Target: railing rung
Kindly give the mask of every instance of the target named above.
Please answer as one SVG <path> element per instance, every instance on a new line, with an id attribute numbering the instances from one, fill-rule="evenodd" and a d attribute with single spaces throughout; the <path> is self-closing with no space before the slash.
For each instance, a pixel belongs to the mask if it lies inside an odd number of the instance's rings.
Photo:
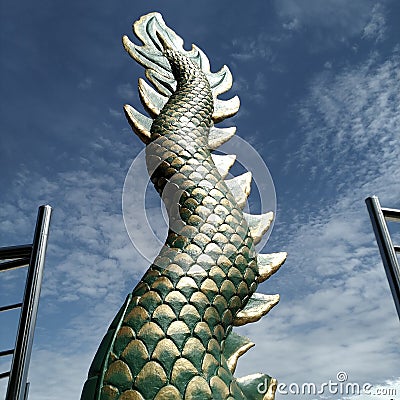
<path id="1" fill-rule="evenodd" d="M 0 272 L 6 271 L 9 270 L 16 269 L 21 267 L 26 266 L 29 264 L 30 258 L 22 258 L 18 259 L 0 263 Z"/>
<path id="2" fill-rule="evenodd" d="M 19 308 L 22 306 L 22 303 L 14 303 L 16 304 L 11 304 L 6 306 L 0 307 L 0 312 L 6 311 L 14 309 Z"/>
<path id="3" fill-rule="evenodd" d="M 0 260 L 9 259 L 19 258 L 30 257 L 31 252 L 32 248 L 32 244 L 28 244 L 26 245 L 14 246 L 4 247 L 0 248 Z"/>
<path id="4" fill-rule="evenodd" d="M 400 222 L 400 210 L 396 209 L 388 208 L 381 208 L 383 214 L 385 218 L 386 219 L 393 222 Z"/>
<path id="5" fill-rule="evenodd" d="M 11 371 L 7 371 L 7 372 L 0 373 L 0 379 L 2 379 L 6 378 L 10 376 Z"/>
<path id="6" fill-rule="evenodd" d="M 8 350 L 0 351 L 0 357 L 5 356 L 12 355 L 14 353 L 14 349 L 10 349 Z"/>
<path id="7" fill-rule="evenodd" d="M 395 252 L 400 252 L 400 246 L 395 245 L 394 248 Z"/>

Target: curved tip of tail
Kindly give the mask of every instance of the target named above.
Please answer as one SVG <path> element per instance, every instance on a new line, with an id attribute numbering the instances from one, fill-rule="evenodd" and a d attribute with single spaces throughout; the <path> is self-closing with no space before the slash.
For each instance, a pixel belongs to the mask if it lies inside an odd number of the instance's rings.
<path id="1" fill-rule="evenodd" d="M 161 32 L 155 31 L 156 35 L 165 53 L 166 50 L 173 50 L 173 47 L 165 40 L 164 36 L 159 33 Z"/>

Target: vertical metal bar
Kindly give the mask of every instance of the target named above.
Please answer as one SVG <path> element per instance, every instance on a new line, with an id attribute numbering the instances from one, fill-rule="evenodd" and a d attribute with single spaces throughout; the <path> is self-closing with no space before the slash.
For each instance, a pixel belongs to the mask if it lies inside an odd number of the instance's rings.
<path id="1" fill-rule="evenodd" d="M 39 207 L 39 208 L 30 261 L 27 277 L 17 336 L 14 355 L 12 362 L 11 372 L 7 389 L 6 400 L 25 400 L 26 384 L 31 353 L 39 300 L 40 292 L 48 234 L 52 208 L 47 205 Z"/>
<path id="2" fill-rule="evenodd" d="M 370 216 L 375 235 L 378 245 L 385 270 L 396 308 L 399 317 L 400 319 L 400 271 L 399 264 L 383 213 L 378 199 L 375 195 L 365 200 Z"/>
<path id="3" fill-rule="evenodd" d="M 24 393 L 24 397 L 23 398 L 24 400 L 28 400 L 29 391 L 30 387 L 30 382 L 27 382 L 26 385 Z"/>

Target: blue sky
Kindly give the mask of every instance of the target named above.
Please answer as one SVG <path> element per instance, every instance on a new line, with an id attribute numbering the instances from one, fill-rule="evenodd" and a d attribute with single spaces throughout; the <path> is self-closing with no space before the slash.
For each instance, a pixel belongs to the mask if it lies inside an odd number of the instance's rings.
<path id="1" fill-rule="evenodd" d="M 340 371 L 348 373 L 348 381 L 400 388 L 399 324 L 364 202 L 365 197 L 376 194 L 384 205 L 400 209 L 400 148 L 397 143 L 400 137 L 400 5 L 397 1 L 353 0 L 296 0 L 254 1 L 245 8 L 242 2 L 215 1 L 121 2 L 92 1 L 78 2 L 45 1 L 37 2 L 3 0 L 0 5 L 0 83 L 2 98 L 0 109 L 0 246 L 31 242 L 37 207 L 48 202 L 54 209 L 30 374 L 30 400 L 78 399 L 92 356 L 117 309 L 149 264 L 133 247 L 126 232 L 121 209 L 123 184 L 130 165 L 143 146 L 127 124 L 121 108 L 126 102 L 141 109 L 136 86 L 138 77 L 144 77 L 144 70 L 126 55 L 120 40 L 125 33 L 133 39 L 130 25 L 142 15 L 155 10 L 162 13 L 167 24 L 185 39 L 186 49 L 193 42 L 207 53 L 214 71 L 227 63 L 235 81 L 229 95 L 239 94 L 242 106 L 237 116 L 228 121 L 238 127 L 237 134 L 256 148 L 265 161 L 274 180 L 277 197 L 277 216 L 272 234 L 263 252 L 288 251 L 288 259 L 279 272 L 259 288 L 260 292 L 281 294 L 281 301 L 264 320 L 238 330 L 256 342 L 256 347 L 240 359 L 236 376 L 265 371 L 284 383 L 327 382 Z M 6 277 L 0 276 L 0 298 L 7 292 L 17 299 L 21 289 L 18 271 Z M 9 346 L 8 335 L 17 319 L 11 314 L 0 321 L 1 348 Z M 278 400 L 289 396 L 278 394 Z"/>

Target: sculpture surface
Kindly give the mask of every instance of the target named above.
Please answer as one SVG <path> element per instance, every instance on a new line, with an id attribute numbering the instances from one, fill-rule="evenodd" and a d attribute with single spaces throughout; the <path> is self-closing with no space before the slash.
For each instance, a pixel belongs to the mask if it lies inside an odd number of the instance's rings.
<path id="1" fill-rule="evenodd" d="M 247 339 L 232 332 L 232 327 L 259 320 L 280 300 L 278 295 L 269 296 L 255 293 L 257 286 L 275 272 L 285 260 L 286 253 L 256 254 L 254 246 L 270 226 L 273 214 L 247 215 L 242 211 L 249 193 L 251 173 L 224 181 L 235 158 L 228 155 L 213 155 L 209 152 L 230 139 L 236 128 L 217 128 L 213 125 L 235 114 L 239 107 L 239 99 L 220 100 L 216 97 L 230 89 L 232 82 L 231 73 L 226 66 L 216 73 L 211 73 L 207 56 L 194 45 L 191 51 L 184 50 L 182 39 L 166 26 L 160 14 L 152 13 L 144 16 L 134 24 L 134 32 L 144 45 L 134 45 L 127 37 L 123 38 L 124 47 L 133 58 L 146 68 L 146 76 L 155 89 L 140 78 L 139 91 L 142 102 L 151 117 L 146 117 L 128 105 L 123 108 L 134 131 L 146 145 L 146 162 L 151 179 L 165 203 L 169 219 L 169 230 L 166 242 L 159 254 L 127 299 L 109 328 L 94 358 L 80 400 L 204 399 L 273 399 L 276 386 L 275 379 L 259 374 L 237 379 L 233 375 L 238 357 L 254 345 Z M 260 394 L 256 387 L 266 382 L 269 389 Z"/>

